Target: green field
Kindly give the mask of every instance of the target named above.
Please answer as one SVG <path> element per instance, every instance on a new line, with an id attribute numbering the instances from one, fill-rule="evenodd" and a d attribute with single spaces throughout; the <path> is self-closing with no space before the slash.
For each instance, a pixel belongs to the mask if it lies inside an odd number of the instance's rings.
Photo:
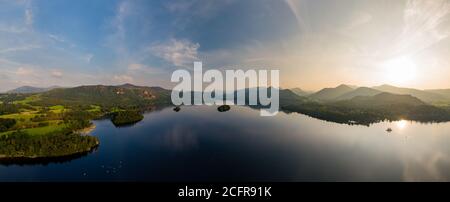
<path id="1" fill-rule="evenodd" d="M 0 115 L 0 118 L 6 118 L 15 119 L 19 122 L 30 121 L 30 119 L 35 117 L 37 114 L 38 116 L 37 111 L 29 112 L 31 111 L 25 111 L 27 112 L 23 112 L 14 114 Z"/>
<path id="2" fill-rule="evenodd" d="M 27 97 L 23 100 L 13 102 L 15 103 L 13 104 L 28 104 L 32 102 L 40 100 L 40 96 L 39 94 L 37 95 L 32 95 Z"/>
<path id="3" fill-rule="evenodd" d="M 60 121 L 50 121 L 48 126 L 32 128 L 21 129 L 20 131 L 25 132 L 30 135 L 33 136 L 37 136 L 44 135 L 56 132 L 61 131 L 67 128 L 68 126 Z M 10 131 L 2 133 L 0 133 L 0 136 L 12 134 L 12 133 L 18 131 L 16 130 L 12 131 Z"/>
<path id="4" fill-rule="evenodd" d="M 88 112 L 97 113 L 101 112 L 101 107 L 96 105 L 91 105 L 91 109 L 88 110 Z"/>
<path id="5" fill-rule="evenodd" d="M 61 105 L 57 105 L 55 106 L 49 107 L 50 111 L 54 113 L 60 113 L 64 112 L 65 108 L 65 107 Z"/>
<path id="6" fill-rule="evenodd" d="M 39 96 L 35 95 L 32 95 L 23 100 L 13 102 L 17 104 L 27 105 L 32 107 L 36 110 L 30 110 L 22 109 L 20 113 L 1 115 L 0 118 L 7 119 L 15 119 L 17 122 L 11 130 L 6 132 L 0 133 L 0 136 L 5 135 L 11 134 L 14 132 L 19 131 L 25 132 L 32 136 L 44 135 L 64 130 L 68 127 L 62 120 L 51 120 L 37 121 L 32 119 L 37 117 L 44 116 L 48 113 L 59 114 L 68 110 L 62 105 L 57 105 L 49 107 L 47 112 L 40 112 L 44 108 L 37 106 L 33 106 L 28 104 L 39 99 Z M 94 108 L 94 110 L 99 110 L 98 108 Z"/>

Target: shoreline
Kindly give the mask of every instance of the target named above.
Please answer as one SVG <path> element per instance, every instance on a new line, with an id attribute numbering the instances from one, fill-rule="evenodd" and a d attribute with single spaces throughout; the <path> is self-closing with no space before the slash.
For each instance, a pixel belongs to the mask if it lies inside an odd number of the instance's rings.
<path id="1" fill-rule="evenodd" d="M 90 135 L 90 133 L 96 129 L 96 125 L 92 123 L 91 125 L 85 128 L 75 131 L 73 132 L 76 133 L 82 136 L 86 136 Z"/>
<path id="2" fill-rule="evenodd" d="M 99 141 L 96 141 L 96 144 L 89 148 L 89 149 L 68 154 L 52 156 L 28 156 L 22 155 L 18 156 L 14 156 L 0 155 L 0 165 L 2 160 L 33 160 L 44 159 L 61 158 L 75 156 L 82 154 L 87 154 L 94 151 L 99 147 L 100 143 Z"/>

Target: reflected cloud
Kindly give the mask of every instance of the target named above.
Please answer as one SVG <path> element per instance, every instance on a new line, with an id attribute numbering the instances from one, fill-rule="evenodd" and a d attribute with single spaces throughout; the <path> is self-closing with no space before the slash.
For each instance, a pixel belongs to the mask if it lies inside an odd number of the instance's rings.
<path id="1" fill-rule="evenodd" d="M 449 176 L 446 176 L 445 174 L 450 166 L 450 158 L 446 155 L 439 151 L 428 155 L 424 155 L 417 157 L 414 159 L 410 159 L 404 163 L 404 174 L 403 172 L 404 181 L 447 181 Z"/>
<path id="2" fill-rule="evenodd" d="M 198 144 L 198 137 L 195 131 L 190 127 L 186 127 L 182 125 L 175 125 L 167 131 L 167 132 L 164 136 L 166 145 L 171 149 L 177 151 L 183 151 L 188 150 L 192 148 L 195 148 Z"/>

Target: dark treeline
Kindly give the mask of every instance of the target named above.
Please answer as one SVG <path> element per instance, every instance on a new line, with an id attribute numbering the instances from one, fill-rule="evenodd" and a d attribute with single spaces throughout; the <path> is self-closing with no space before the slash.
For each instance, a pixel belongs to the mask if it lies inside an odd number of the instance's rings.
<path id="1" fill-rule="evenodd" d="M 16 120 L 14 119 L 6 119 L 0 118 L 0 132 L 4 132 L 9 130 L 11 128 L 16 124 Z"/>
<path id="2" fill-rule="evenodd" d="M 30 106 L 19 104 L 9 104 L 3 103 L 5 104 L 0 104 L 0 115 L 5 115 L 10 114 L 19 113 L 21 109 L 33 110 L 34 109 Z"/>
<path id="3" fill-rule="evenodd" d="M 361 108 L 333 105 L 325 105 L 317 103 L 304 103 L 302 104 L 282 106 L 282 110 L 301 113 L 316 118 L 339 123 L 367 125 L 383 121 L 388 121 L 409 120 L 421 122 L 445 122 L 450 121 L 450 112 L 434 106 L 426 105 L 413 106 L 401 105 L 389 105 L 372 108 Z"/>
<path id="4" fill-rule="evenodd" d="M 33 94 L 1 94 L 0 97 L 0 101 L 2 101 L 4 103 L 8 104 L 12 103 L 16 101 L 24 100 L 25 99 L 31 95 Z"/>

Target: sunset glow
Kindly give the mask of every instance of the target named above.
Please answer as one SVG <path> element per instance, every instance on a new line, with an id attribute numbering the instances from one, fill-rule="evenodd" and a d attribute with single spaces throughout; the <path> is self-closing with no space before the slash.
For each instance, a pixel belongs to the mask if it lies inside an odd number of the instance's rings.
<path id="1" fill-rule="evenodd" d="M 385 70 L 386 74 L 387 83 L 389 83 L 397 85 L 407 85 L 412 83 L 416 78 L 417 80 L 417 65 L 408 57 L 399 57 L 401 58 L 396 58 L 388 61 L 382 64 L 382 66 Z"/>

